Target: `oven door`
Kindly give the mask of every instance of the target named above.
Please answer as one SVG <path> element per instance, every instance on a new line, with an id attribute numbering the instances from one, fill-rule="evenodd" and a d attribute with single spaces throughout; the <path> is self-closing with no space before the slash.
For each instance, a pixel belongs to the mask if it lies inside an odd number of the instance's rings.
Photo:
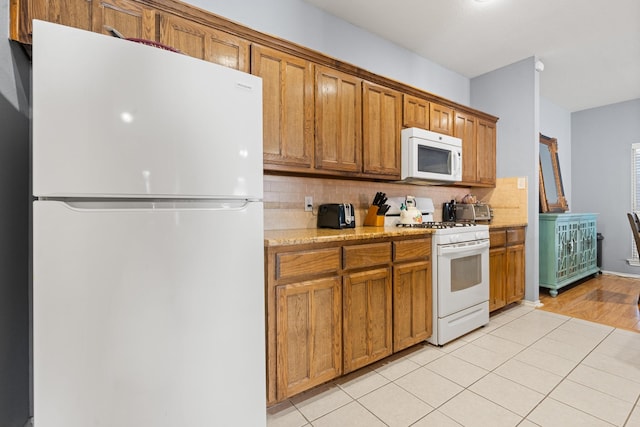
<path id="1" fill-rule="evenodd" d="M 438 317 L 442 318 L 488 300 L 489 296 L 489 239 L 443 245 L 437 246 L 437 291 Z"/>

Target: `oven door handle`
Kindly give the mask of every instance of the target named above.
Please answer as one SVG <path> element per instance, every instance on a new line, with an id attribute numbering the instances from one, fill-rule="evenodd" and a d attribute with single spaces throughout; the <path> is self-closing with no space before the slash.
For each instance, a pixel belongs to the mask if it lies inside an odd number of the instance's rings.
<path id="1" fill-rule="evenodd" d="M 451 245 L 446 245 L 438 248 L 438 255 L 445 255 L 452 254 L 464 256 L 466 254 L 473 253 L 477 253 L 484 249 L 488 249 L 490 245 L 489 240 L 485 240 L 473 244 L 473 245 L 458 246 L 457 244 Z"/>

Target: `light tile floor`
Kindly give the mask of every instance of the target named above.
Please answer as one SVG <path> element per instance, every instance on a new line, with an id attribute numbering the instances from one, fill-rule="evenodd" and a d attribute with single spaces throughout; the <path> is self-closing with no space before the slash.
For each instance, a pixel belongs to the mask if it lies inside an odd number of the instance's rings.
<path id="1" fill-rule="evenodd" d="M 416 346 L 373 365 L 269 408 L 267 412 L 268 427 L 337 426 L 341 427 L 410 426 L 463 426 L 467 427 L 534 426 L 640 426 L 640 334 L 534 309 L 521 304 L 492 316 L 490 324 L 442 347 L 425 344 Z"/>

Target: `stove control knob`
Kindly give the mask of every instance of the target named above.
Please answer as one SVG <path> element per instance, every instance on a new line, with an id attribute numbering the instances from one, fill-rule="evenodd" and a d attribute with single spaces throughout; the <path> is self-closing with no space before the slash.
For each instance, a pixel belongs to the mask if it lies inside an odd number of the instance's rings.
<path id="1" fill-rule="evenodd" d="M 486 238 L 485 233 L 481 232 L 476 232 L 475 235 L 476 240 L 480 240 Z"/>
<path id="2" fill-rule="evenodd" d="M 451 234 L 450 236 L 449 234 L 449 239 L 450 243 L 455 243 L 459 242 L 460 238 L 459 234 Z"/>

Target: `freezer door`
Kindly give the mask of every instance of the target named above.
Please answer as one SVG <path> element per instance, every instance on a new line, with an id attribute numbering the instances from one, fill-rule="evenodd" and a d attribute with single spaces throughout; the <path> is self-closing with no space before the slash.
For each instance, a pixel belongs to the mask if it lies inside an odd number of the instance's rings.
<path id="1" fill-rule="evenodd" d="M 188 426 L 264 426 L 266 422 L 264 275 L 263 259 L 262 203 L 252 203 L 243 208 L 230 205 L 210 207 L 200 204 L 190 209 L 167 205 L 148 210 L 140 208 L 88 209 L 54 201 L 36 201 L 34 205 L 33 303 L 34 425 L 41 427 L 144 426 L 165 427 Z"/>
<path id="2" fill-rule="evenodd" d="M 125 40 L 35 20 L 33 42 L 33 190 L 35 196 L 68 197 L 203 197 L 231 196 L 262 199 L 262 80 L 258 77 L 194 58 Z"/>

